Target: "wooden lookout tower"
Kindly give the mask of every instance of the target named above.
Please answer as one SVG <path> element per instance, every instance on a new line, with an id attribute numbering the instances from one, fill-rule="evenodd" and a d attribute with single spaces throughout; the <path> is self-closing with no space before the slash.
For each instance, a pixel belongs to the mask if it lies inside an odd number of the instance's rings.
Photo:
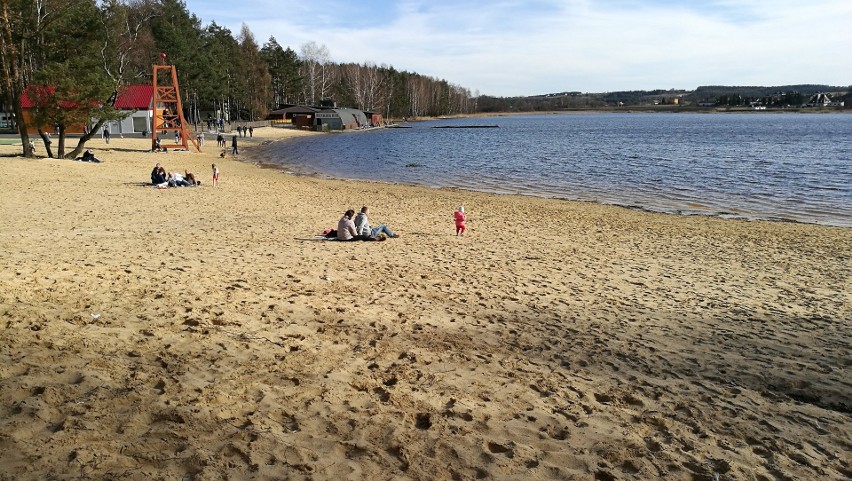
<path id="1" fill-rule="evenodd" d="M 156 147 L 158 135 L 163 135 L 159 144 L 161 148 L 188 150 L 190 142 L 200 152 L 200 147 L 192 135 L 188 124 L 184 118 L 176 70 L 173 65 L 167 65 L 165 61 L 166 55 L 161 53 L 162 65 L 153 65 L 152 79 L 153 87 L 153 100 L 154 114 L 152 118 L 151 134 L 152 148 Z"/>

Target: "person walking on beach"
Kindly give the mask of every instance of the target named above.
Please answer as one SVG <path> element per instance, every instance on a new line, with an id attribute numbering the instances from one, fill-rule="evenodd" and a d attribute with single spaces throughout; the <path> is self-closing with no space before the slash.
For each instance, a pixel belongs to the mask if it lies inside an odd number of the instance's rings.
<path id="1" fill-rule="evenodd" d="M 219 177 L 219 170 L 215 163 L 213 164 L 212 165 L 213 177 L 212 184 L 214 188 L 218 185 Z"/>
<path id="2" fill-rule="evenodd" d="M 456 236 L 463 236 L 466 229 L 465 220 L 466 222 L 466 216 L 463 205 L 459 207 L 454 213 L 454 217 L 456 232 Z"/>
<path id="3" fill-rule="evenodd" d="M 232 138 L 232 155 L 236 156 L 238 153 L 238 141 L 237 136 L 235 133 Z"/>

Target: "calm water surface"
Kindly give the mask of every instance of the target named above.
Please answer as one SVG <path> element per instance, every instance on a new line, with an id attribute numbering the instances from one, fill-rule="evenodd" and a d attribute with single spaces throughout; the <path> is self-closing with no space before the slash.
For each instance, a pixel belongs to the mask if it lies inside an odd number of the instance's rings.
<path id="1" fill-rule="evenodd" d="M 533 115 L 486 118 L 441 120 L 403 124 L 412 127 L 323 135 L 277 142 L 261 148 L 256 153 L 265 161 L 280 165 L 287 171 L 348 179 L 365 179 L 589 201 L 635 207 L 660 212 L 793 221 L 852 227 L 852 114 L 628 114 Z M 440 129 L 435 126 L 496 125 L 500 128 Z"/>

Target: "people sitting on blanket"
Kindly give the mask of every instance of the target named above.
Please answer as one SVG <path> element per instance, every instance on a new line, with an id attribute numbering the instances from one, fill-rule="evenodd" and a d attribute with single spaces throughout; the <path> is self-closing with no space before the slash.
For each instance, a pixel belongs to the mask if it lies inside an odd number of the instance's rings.
<path id="1" fill-rule="evenodd" d="M 182 175 L 177 172 L 169 172 L 167 183 L 169 187 L 182 187 L 194 185 L 189 183 Z"/>
<path id="2" fill-rule="evenodd" d="M 86 162 L 94 162 L 98 163 L 102 161 L 96 157 L 91 149 L 87 149 L 83 154 L 82 156 L 77 159 L 78 160 Z"/>
<path id="3" fill-rule="evenodd" d="M 159 174 L 156 178 L 154 172 L 152 172 L 152 181 L 158 188 L 163 189 L 171 187 L 185 187 L 199 185 L 194 182 L 194 176 L 192 176 L 193 183 L 185 177 L 177 172 L 169 172 L 167 173 L 163 182 L 154 182 L 160 179 Z M 162 169 L 162 172 L 166 172 L 157 164 L 155 168 L 155 172 L 158 172 Z M 189 175 L 191 175 L 188 171 L 184 171 Z"/>
<path id="4" fill-rule="evenodd" d="M 370 225 L 368 217 L 368 207 L 363 206 L 359 214 L 354 218 L 354 224 L 358 235 L 364 236 L 368 236 L 375 239 L 384 234 L 391 238 L 398 238 L 399 234 L 394 234 L 384 223 L 374 228 Z"/>
<path id="5" fill-rule="evenodd" d="M 384 236 L 374 238 L 367 235 L 359 235 L 356 229 L 354 221 L 352 220 L 355 215 L 355 210 L 349 209 L 344 213 L 343 217 L 339 220 L 336 233 L 338 241 L 381 241 L 386 240 Z"/>
<path id="6" fill-rule="evenodd" d="M 191 186 L 195 186 L 200 185 L 200 181 L 196 181 L 196 180 L 193 173 L 185 169 L 184 178 Z"/>
<path id="7" fill-rule="evenodd" d="M 167 175 L 165 170 L 160 163 L 157 163 L 151 173 L 151 181 L 153 185 L 161 184 L 167 181 Z"/>

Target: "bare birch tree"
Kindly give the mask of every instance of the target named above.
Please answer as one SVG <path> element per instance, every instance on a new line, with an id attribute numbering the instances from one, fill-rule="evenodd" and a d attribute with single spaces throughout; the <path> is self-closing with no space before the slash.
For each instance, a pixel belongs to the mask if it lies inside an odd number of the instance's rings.
<path id="1" fill-rule="evenodd" d="M 326 97 L 333 80 L 329 66 L 330 60 L 330 56 L 328 48 L 324 45 L 319 46 L 315 42 L 311 41 L 302 45 L 301 50 L 301 58 L 303 71 L 302 75 L 305 80 L 304 91 L 304 98 L 307 104 L 315 105 Z"/>

